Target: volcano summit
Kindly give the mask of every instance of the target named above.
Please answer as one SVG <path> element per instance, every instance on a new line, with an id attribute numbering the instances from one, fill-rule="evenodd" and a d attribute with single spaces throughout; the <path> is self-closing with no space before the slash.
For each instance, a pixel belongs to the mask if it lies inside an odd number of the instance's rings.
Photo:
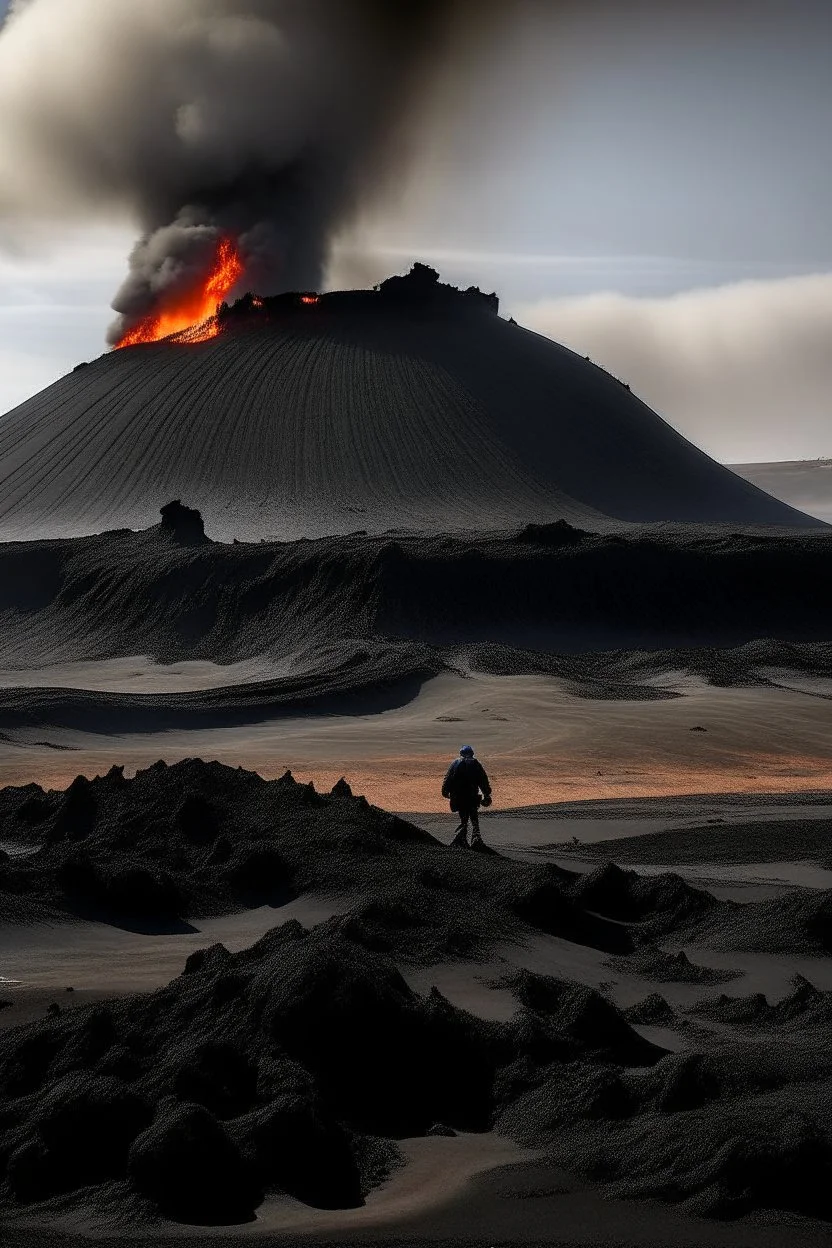
<path id="1" fill-rule="evenodd" d="M 496 297 L 442 285 L 433 271 L 417 265 L 409 277 L 389 279 L 376 290 L 241 299 L 208 327 L 106 354 L 63 378 L 7 415 L 0 423 L 0 536 L 4 539 L 81 535 L 115 527 L 146 527 L 171 497 L 186 497 L 211 518 L 211 534 L 222 539 L 292 538 L 403 527 L 432 532 L 504 528 L 513 524 L 564 519 L 602 529 L 615 522 L 687 522 L 816 527 L 817 522 L 766 495 L 698 451 L 617 380 L 583 357 L 499 317 Z"/>

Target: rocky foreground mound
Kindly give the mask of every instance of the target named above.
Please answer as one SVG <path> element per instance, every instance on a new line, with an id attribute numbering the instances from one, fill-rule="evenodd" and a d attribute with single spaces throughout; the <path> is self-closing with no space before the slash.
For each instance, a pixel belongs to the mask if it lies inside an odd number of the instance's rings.
<path id="1" fill-rule="evenodd" d="M 368 947 L 422 963 L 480 954 L 511 933 L 543 932 L 618 955 L 635 954 L 631 964 L 648 977 L 705 982 L 695 969 L 654 949 L 654 942 L 670 934 L 720 948 L 749 948 L 778 952 L 828 953 L 832 948 L 832 893 L 800 889 L 781 897 L 748 904 L 720 901 L 671 872 L 647 878 L 609 863 L 584 876 L 547 864 L 538 866 L 489 854 L 460 854 L 411 823 L 370 804 L 341 781 L 326 795 L 286 774 L 272 782 L 244 769 L 190 759 L 168 766 L 161 761 L 127 779 L 119 767 L 91 780 L 79 775 L 66 791 L 45 791 L 36 785 L 0 790 L 0 837 L 28 852 L 0 854 L 0 918 L 17 922 L 42 906 L 121 925 L 177 926 L 187 918 L 220 914 L 264 904 L 278 906 L 304 893 L 325 893 L 343 898 L 353 930 Z"/>
<path id="2" fill-rule="evenodd" d="M 38 1210 L 41 1218 L 78 1202 L 101 1209 L 123 1208 L 133 1218 L 219 1223 L 248 1221 L 268 1194 L 284 1193 L 317 1208 L 354 1208 L 398 1163 L 397 1137 L 496 1128 L 607 1184 L 617 1194 L 673 1200 L 700 1214 L 733 1218 L 761 1206 L 830 1219 L 832 1060 L 827 1051 L 736 1047 L 709 1054 L 666 1054 L 642 1038 L 607 1000 L 589 988 L 525 972 L 505 982 L 516 994 L 519 1009 L 508 1023 L 487 1023 L 452 1007 L 435 989 L 425 998 L 409 989 L 390 957 L 366 949 L 341 920 L 332 920 L 308 933 L 291 921 L 235 956 L 218 944 L 190 956 L 180 977 L 151 995 L 83 1008 L 0 1035 L 0 1201 L 9 1212 Z"/>
<path id="3" fill-rule="evenodd" d="M 476 1131 L 488 1128 L 502 1105 L 539 1080 L 550 1063 L 601 1061 L 650 1066 L 662 1052 L 637 1035 L 610 1004 L 587 988 L 550 984 L 547 997 L 560 993 L 559 1009 L 521 1011 L 510 1024 L 486 1024 L 451 1007 L 435 990 L 425 999 L 411 991 L 390 959 L 365 948 L 336 920 L 307 934 L 295 921 L 285 924 L 236 957 L 218 945 L 190 956 L 180 977 L 155 994 L 74 1011 L 40 1026 L 15 1029 L 0 1037 L 0 1083 L 4 1096 L 0 1157 L 5 1201 L 24 1206 L 93 1185 L 121 1185 L 97 1199 L 137 1194 L 166 1216 L 200 1223 L 250 1219 L 266 1191 L 280 1190 L 318 1207 L 354 1207 L 397 1160 L 394 1138 L 425 1133 L 435 1125 Z"/>
<path id="4" fill-rule="evenodd" d="M 477 954 L 512 932 L 542 931 L 610 952 L 629 952 L 642 937 L 617 919 L 630 891 L 638 889 L 638 907 L 650 906 L 655 923 L 673 928 L 680 913 L 710 911 L 712 899 L 675 877 L 660 877 L 645 886 L 635 873 L 620 873 L 616 902 L 584 904 L 579 877 L 550 865 L 536 866 L 491 855 L 459 854 L 416 826 L 369 804 L 342 780 L 326 795 L 286 774 L 273 782 L 245 770 L 194 759 L 168 766 L 160 762 L 128 779 L 119 768 L 91 781 L 79 775 L 66 791 L 45 792 L 36 785 L 0 790 L 0 835 L 30 851 L 0 859 L 0 913 L 13 920 L 37 904 L 128 926 L 152 920 L 157 927 L 268 903 L 276 907 L 303 893 L 329 893 L 344 898 L 352 931 L 367 947 L 423 962 Z"/>
<path id="5" fill-rule="evenodd" d="M 273 782 L 241 769 L 191 758 L 170 766 L 160 762 L 128 779 L 119 767 L 91 780 L 79 775 L 67 790 L 45 791 L 36 785 L 0 790 L 0 836 L 28 852 L 0 855 L 0 916 L 15 922 L 39 905 L 122 925 L 178 926 L 184 920 L 269 904 L 276 907 L 302 894 L 325 893 L 343 898 L 353 929 L 369 947 L 427 964 L 448 957 L 475 956 L 510 933 L 543 932 L 619 955 L 641 950 L 632 965 L 657 978 L 695 979 L 653 948 L 653 942 L 670 933 L 689 936 L 704 944 L 824 953 L 832 947 L 829 893 L 801 890 L 781 898 L 743 905 L 719 901 L 671 873 L 648 877 L 608 864 L 584 876 L 547 864 L 539 866 L 491 855 L 461 855 L 415 825 L 368 803 L 341 780 L 327 795 L 295 780 L 289 772 Z"/>
<path id="6" fill-rule="evenodd" d="M 0 792 L 0 835 L 19 850 L 0 863 L 0 902 L 8 923 L 43 911 L 80 913 L 128 926 L 181 924 L 186 917 L 271 902 L 278 925 L 252 947 L 234 955 L 219 944 L 190 955 L 181 975 L 155 993 L 75 1008 L 0 1033 L 0 1203 L 7 1212 L 49 1218 L 80 1204 L 142 1220 L 164 1218 L 209 1224 L 247 1221 L 270 1194 L 283 1193 L 316 1207 L 353 1208 L 400 1161 L 396 1140 L 429 1132 L 501 1130 L 622 1195 L 659 1197 L 709 1215 L 732 1218 L 761 1207 L 832 1219 L 832 1059 L 828 1051 L 828 998 L 803 983 L 780 1007 L 722 997 L 700 1012 L 722 1026 L 719 1047 L 701 1053 L 667 1054 L 636 1028 L 676 1025 L 675 1012 L 657 995 L 624 1015 L 603 994 L 586 986 L 523 971 L 502 978 L 517 1006 L 508 1022 L 486 1022 L 451 1005 L 435 990 L 425 997 L 408 987 L 399 967 L 481 957 L 506 939 L 522 943 L 545 933 L 605 951 L 610 967 L 677 982 L 708 983 L 703 968 L 654 942 L 735 931 L 770 941 L 775 923 L 769 902 L 738 906 L 716 900 L 673 875 L 645 878 L 609 865 L 586 876 L 446 847 L 423 831 L 353 796 L 345 781 L 324 795 L 288 776 L 271 783 L 242 770 L 191 760 L 169 767 L 158 764 L 128 780 L 118 769 L 57 794 L 32 786 Z M 782 940 L 792 948 L 829 938 L 822 919 L 829 898 L 795 892 Z M 344 912 L 310 930 L 280 921 L 280 902 L 306 892 L 338 895 Z M 786 1042 L 749 1039 L 746 1027 L 758 1019 Z"/>

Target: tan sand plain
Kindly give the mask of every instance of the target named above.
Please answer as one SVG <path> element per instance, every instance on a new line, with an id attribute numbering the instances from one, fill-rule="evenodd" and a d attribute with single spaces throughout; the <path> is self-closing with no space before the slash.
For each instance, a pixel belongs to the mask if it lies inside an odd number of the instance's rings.
<path id="1" fill-rule="evenodd" d="M 255 724 L 188 731 L 105 735 L 42 728 L 20 731 L 0 744 L 0 785 L 37 781 L 47 787 L 64 787 L 77 773 L 93 774 L 125 763 L 128 773 L 162 758 L 169 762 L 191 755 L 254 768 L 270 779 L 287 768 L 324 790 L 344 774 L 356 790 L 389 809 L 430 812 L 445 809 L 439 790 L 444 770 L 463 742 L 472 742 L 493 777 L 496 809 L 569 800 L 702 793 L 799 793 L 832 789 L 832 703 L 819 689 L 770 687 L 720 688 L 688 676 L 663 677 L 660 684 L 683 695 L 669 700 L 602 700 L 575 696 L 561 680 L 545 676 L 441 675 L 429 680 L 415 699 L 403 707 L 374 714 L 282 717 Z"/>

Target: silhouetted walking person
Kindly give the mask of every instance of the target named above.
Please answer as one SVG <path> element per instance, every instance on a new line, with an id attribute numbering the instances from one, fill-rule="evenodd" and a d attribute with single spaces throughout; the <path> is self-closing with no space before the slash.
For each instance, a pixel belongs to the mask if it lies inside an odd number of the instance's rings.
<path id="1" fill-rule="evenodd" d="M 450 810 L 459 814 L 460 825 L 451 844 L 468 846 L 467 833 L 469 819 L 471 823 L 471 847 L 482 846 L 479 824 L 478 811 L 480 804 L 488 807 L 491 803 L 491 786 L 487 775 L 481 763 L 475 758 L 473 747 L 465 744 L 460 750 L 460 757 L 452 762 L 446 774 L 442 788 L 442 796 L 450 800 Z"/>

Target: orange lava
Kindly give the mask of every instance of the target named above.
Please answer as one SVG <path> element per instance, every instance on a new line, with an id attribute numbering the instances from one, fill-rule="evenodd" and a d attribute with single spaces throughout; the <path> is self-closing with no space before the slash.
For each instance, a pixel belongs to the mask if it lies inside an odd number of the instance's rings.
<path id="1" fill-rule="evenodd" d="M 319 300 L 319 296 L 315 295 L 304 295 L 300 298 L 302 303 L 308 305 L 313 304 L 317 304 Z"/>
<path id="2" fill-rule="evenodd" d="M 199 328 L 187 336 L 189 342 L 196 342 L 215 337 L 220 330 L 215 312 L 242 275 L 244 267 L 237 248 L 231 239 L 223 238 L 218 241 L 211 270 L 200 287 L 187 293 L 180 293 L 172 303 L 157 314 L 146 317 L 125 334 L 116 345 L 116 349 L 159 340 L 192 327 Z"/>

